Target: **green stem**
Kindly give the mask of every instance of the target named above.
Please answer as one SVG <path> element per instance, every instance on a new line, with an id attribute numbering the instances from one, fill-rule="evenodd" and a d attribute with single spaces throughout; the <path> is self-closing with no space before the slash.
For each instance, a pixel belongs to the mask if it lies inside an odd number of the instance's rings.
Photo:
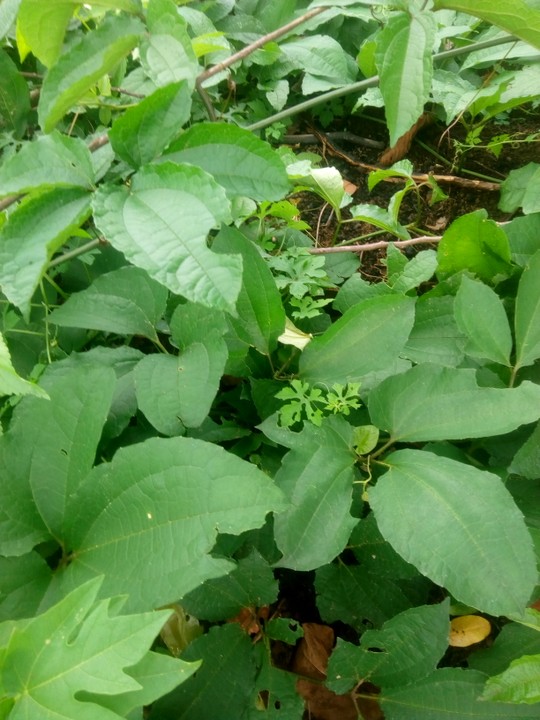
<path id="1" fill-rule="evenodd" d="M 86 253 L 93 249 L 102 245 L 106 245 L 109 243 L 102 237 L 96 238 L 81 246 L 65 253 L 51 260 L 48 266 L 48 269 L 52 268 Z"/>

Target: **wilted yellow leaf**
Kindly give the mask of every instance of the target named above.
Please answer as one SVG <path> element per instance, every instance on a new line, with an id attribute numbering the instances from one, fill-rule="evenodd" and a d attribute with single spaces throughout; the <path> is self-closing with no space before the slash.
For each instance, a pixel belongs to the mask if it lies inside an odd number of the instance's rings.
<path id="1" fill-rule="evenodd" d="M 312 338 L 312 334 L 307 334 L 296 328 L 292 322 L 286 317 L 285 330 L 279 337 L 278 339 L 282 344 L 293 345 L 302 351 Z"/>
<path id="2" fill-rule="evenodd" d="M 491 626 L 488 620 L 478 615 L 466 615 L 454 618 L 451 622 L 451 626 L 449 640 L 449 644 L 454 647 L 467 647 L 483 640 L 491 633 Z"/>

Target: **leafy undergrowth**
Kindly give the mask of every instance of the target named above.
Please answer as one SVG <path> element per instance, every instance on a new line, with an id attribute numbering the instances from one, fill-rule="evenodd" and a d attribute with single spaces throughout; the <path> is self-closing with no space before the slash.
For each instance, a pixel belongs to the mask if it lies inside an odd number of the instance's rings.
<path id="1" fill-rule="evenodd" d="M 0 719 L 176 720 L 238 718 L 406 720 L 538 718 L 540 711 L 540 625 L 537 562 L 540 545 L 540 162 L 534 119 L 538 101 L 540 12 L 533 2 L 507 0 L 504 14 L 483 0 L 301 2 L 112 0 L 88 3 L 5 0 L 0 7 L 0 280 L 2 309 L 0 343 Z"/>

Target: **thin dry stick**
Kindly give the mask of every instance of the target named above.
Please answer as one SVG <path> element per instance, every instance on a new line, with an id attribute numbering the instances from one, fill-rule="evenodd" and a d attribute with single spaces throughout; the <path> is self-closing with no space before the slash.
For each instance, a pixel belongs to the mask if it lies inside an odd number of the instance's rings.
<path id="1" fill-rule="evenodd" d="M 385 248 L 391 245 L 399 248 L 422 244 L 438 243 L 442 238 L 442 236 L 423 236 L 406 240 L 390 241 L 378 241 L 378 242 L 330 247 L 309 248 L 308 251 L 311 254 L 328 254 L 344 252 L 362 252 Z"/>

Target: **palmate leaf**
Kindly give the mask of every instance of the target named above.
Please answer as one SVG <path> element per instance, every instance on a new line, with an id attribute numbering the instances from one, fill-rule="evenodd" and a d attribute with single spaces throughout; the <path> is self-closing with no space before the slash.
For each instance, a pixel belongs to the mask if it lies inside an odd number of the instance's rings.
<path id="1" fill-rule="evenodd" d="M 416 566 L 420 572 L 449 590 L 455 598 L 482 611 L 497 615 L 506 615 L 523 610 L 535 586 L 537 574 L 532 542 L 522 515 L 508 491 L 497 476 L 453 460 L 420 450 L 399 450 L 384 459 L 389 468 L 369 494 L 369 499 L 382 535 L 406 561 Z"/>
<path id="2" fill-rule="evenodd" d="M 242 268 L 241 258 L 234 255 L 216 255 L 206 247 L 206 236 L 210 230 L 230 220 L 230 207 L 224 191 L 206 172 L 194 166 L 165 163 L 158 166 L 146 166 L 133 176 L 130 188 L 111 186 L 101 186 L 94 199 L 94 215 L 96 223 L 106 238 L 134 264 L 146 270 L 152 277 L 175 293 L 206 306 L 235 313 L 235 304 L 241 286 Z"/>
<path id="3" fill-rule="evenodd" d="M 4 696 L 14 699 L 14 706 L 9 717 L 42 720 L 77 718 L 84 720 L 113 720 L 122 716 L 96 703 L 87 694 L 114 696 L 140 692 L 141 684 L 128 672 L 145 658 L 147 671 L 154 665 L 163 672 L 163 663 L 155 660 L 148 651 L 153 640 L 170 613 L 168 610 L 135 615 L 119 616 L 118 612 L 123 604 L 122 597 L 95 602 L 102 579 L 97 578 L 79 587 L 42 615 L 14 624 L 5 652 L 3 666 L 0 675 Z M 198 666 L 169 658 L 169 689 L 188 677 Z M 151 700 L 157 696 L 150 690 Z"/>

